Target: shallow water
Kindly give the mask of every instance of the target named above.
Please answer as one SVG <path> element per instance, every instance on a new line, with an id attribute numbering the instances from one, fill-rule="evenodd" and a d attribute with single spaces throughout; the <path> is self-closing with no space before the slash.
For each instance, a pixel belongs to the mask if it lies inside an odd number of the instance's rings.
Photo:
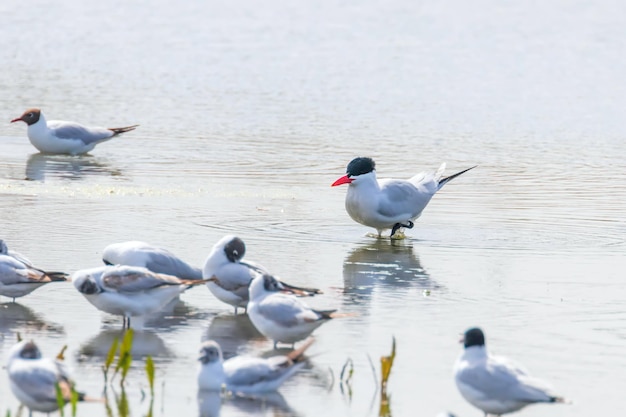
<path id="1" fill-rule="evenodd" d="M 607 1 L 529 2 L 394 1 L 336 2 L 153 2 L 35 1 L 27 4 L 9 0 L 1 3 L 0 101 L 0 159 L 0 238 L 43 268 L 71 271 L 99 265 L 102 249 L 111 242 L 138 239 L 167 247 L 192 263 L 201 265 L 213 244 L 226 233 L 236 233 L 247 243 L 247 255 L 291 283 L 322 288 L 324 295 L 306 300 L 313 306 L 357 313 L 356 317 L 333 321 L 318 329 L 310 366 L 285 384 L 278 395 L 260 401 L 234 399 L 221 405 L 222 415 L 377 415 L 378 399 L 369 362 L 389 353 L 392 335 L 398 340 L 398 353 L 389 388 L 393 416 L 434 415 L 447 409 L 459 416 L 481 415 L 458 394 L 450 371 L 459 352 L 458 334 L 474 324 L 484 327 L 491 350 L 517 359 L 575 403 L 569 406 L 530 406 L 523 415 L 587 416 L 621 410 L 625 343 L 622 277 L 626 230 L 625 133 L 623 118 L 626 59 L 623 26 L 624 4 Z M 272 344 L 256 333 L 245 316 L 235 317 L 203 287 L 182 295 L 183 305 L 151 322 L 136 340 L 136 355 L 154 355 L 158 380 L 153 415 L 212 415 L 221 403 L 210 396 L 198 396 L 194 371 L 200 340 L 216 338 L 228 353 L 265 354 Z M 0 304 L 0 358 L 14 344 L 16 331 L 37 341 L 48 356 L 68 344 L 67 357 L 81 390 L 97 396 L 103 387 L 100 365 L 122 321 L 99 313 L 67 284 L 45 286 L 15 303 Z M 353 222 L 342 207 L 346 189 L 329 187 L 357 154 L 375 157 L 379 177 L 405 177 L 447 161 L 449 173 L 478 164 L 478 168 L 451 182 L 434 198 L 405 241 L 378 241 L 364 235 L 372 231 Z M 78 157 L 38 155 L 26 138 L 25 126 L 7 122 L 32 105 L 42 107 L 48 117 L 109 126 L 141 124 L 138 130 L 97 147 L 91 155 Z M 146 415 L 149 405 L 142 358 L 137 358 L 126 391 L 132 415 Z M 3 369 L 0 373 L 0 412 L 18 410 Z M 348 357 L 354 361 L 352 397 L 339 389 L 338 375 Z M 105 416 L 102 404 L 80 404 L 79 415 Z"/>

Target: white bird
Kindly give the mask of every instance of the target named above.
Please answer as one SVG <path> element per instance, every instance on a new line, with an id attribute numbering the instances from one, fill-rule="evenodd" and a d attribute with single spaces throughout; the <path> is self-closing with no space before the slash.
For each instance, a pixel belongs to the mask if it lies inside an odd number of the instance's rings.
<path id="1" fill-rule="evenodd" d="M 253 280 L 249 287 L 250 298 L 248 305 L 248 316 L 259 332 L 273 340 L 275 350 L 279 342 L 291 344 L 306 338 L 317 328 L 332 318 L 346 317 L 351 315 L 337 313 L 333 310 L 320 311 L 312 309 L 294 296 L 281 293 L 288 290 L 282 283 L 270 275 L 266 274 L 259 274 Z"/>
<path id="2" fill-rule="evenodd" d="M 11 123 L 22 121 L 28 125 L 28 137 L 33 146 L 43 153 L 77 155 L 86 153 L 94 149 L 96 145 L 109 140 L 118 135 L 134 130 L 138 125 L 117 128 L 89 127 L 73 122 L 63 121 L 51 121 L 47 122 L 41 110 L 36 108 L 27 109 L 20 117 L 11 120 Z"/>
<path id="3" fill-rule="evenodd" d="M 390 236 L 394 236 L 397 230 L 403 228 L 412 228 L 415 220 L 419 217 L 436 192 L 451 180 L 475 167 L 469 168 L 444 178 L 445 163 L 442 164 L 436 172 L 422 172 L 407 180 L 393 179 L 387 179 L 377 180 L 374 161 L 370 158 L 364 157 L 359 157 L 352 160 L 347 166 L 347 174 L 336 180 L 331 186 L 349 184 L 345 202 L 345 208 L 352 219 L 359 223 L 376 229 L 380 238 L 383 229 L 391 229 Z"/>
<path id="4" fill-rule="evenodd" d="M 553 395 L 545 382 L 531 376 L 519 365 L 503 357 L 494 356 L 489 354 L 485 346 L 485 339 L 482 330 L 478 328 L 471 328 L 465 332 L 463 339 L 465 350 L 456 362 L 454 369 L 456 385 L 462 395 L 469 403 L 482 410 L 485 414 L 500 415 L 516 411 L 530 404 L 543 402 L 548 403 L 560 403 L 565 402 L 564 398 Z"/>
<path id="5" fill-rule="evenodd" d="M 246 250 L 244 242 L 238 237 L 228 234 L 218 241 L 213 247 L 204 265 L 203 272 L 203 277 L 208 280 L 207 285 L 210 291 L 220 300 L 235 307 L 235 315 L 238 307 L 246 308 L 249 300 L 249 286 L 254 277 L 260 274 L 270 274 L 264 267 L 256 263 L 248 261 L 242 261 Z M 321 293 L 319 289 L 297 287 L 281 282 L 286 290 L 300 296 L 310 296 Z"/>
<path id="6" fill-rule="evenodd" d="M 192 286 L 204 284 L 205 280 L 187 280 L 168 275 L 154 273 L 145 268 L 121 265 L 105 266 L 77 271 L 72 276 L 72 280 L 76 289 L 91 303 L 99 309 L 110 314 L 124 316 L 124 327 L 130 327 L 131 316 L 136 327 L 141 327 L 143 316 L 159 311 L 173 299 Z"/>
<path id="7" fill-rule="evenodd" d="M 102 260 L 107 265 L 123 265 L 143 267 L 148 269 L 153 272 L 175 276 L 184 279 L 202 279 L 202 269 L 194 267 L 185 262 L 166 249 L 155 246 L 145 242 L 137 241 L 128 241 L 109 245 L 103 250 Z"/>
<path id="8" fill-rule="evenodd" d="M 235 393 L 252 394 L 278 390 L 280 385 L 304 365 L 303 354 L 315 340 L 311 339 L 298 349 L 291 352 L 287 355 L 280 355 L 266 358 L 239 356 L 223 361 L 221 348 L 217 342 L 210 340 L 203 343 L 200 352 L 199 360 L 201 364 L 198 376 L 198 385 L 201 390 L 214 391 L 221 391 L 223 387 L 228 391 Z"/>
<path id="9" fill-rule="evenodd" d="M 59 409 L 55 384 L 59 386 L 65 404 L 70 401 L 74 383 L 71 379 L 64 365 L 60 361 L 43 357 L 40 350 L 33 341 L 21 341 L 11 348 L 6 368 L 8 373 L 11 390 L 17 399 L 29 409 L 32 416 L 32 411 L 36 411 L 48 413 Z M 99 401 L 87 398 L 82 393 L 78 393 L 78 401 Z"/>
<path id="10" fill-rule="evenodd" d="M 15 298 L 25 296 L 40 287 L 51 282 L 58 282 L 67 281 L 67 274 L 60 272 L 47 272 L 32 265 L 29 260 L 22 255 L 14 251 L 9 250 L 5 242 L 0 239 L 0 295 L 12 298 L 15 302 Z"/>

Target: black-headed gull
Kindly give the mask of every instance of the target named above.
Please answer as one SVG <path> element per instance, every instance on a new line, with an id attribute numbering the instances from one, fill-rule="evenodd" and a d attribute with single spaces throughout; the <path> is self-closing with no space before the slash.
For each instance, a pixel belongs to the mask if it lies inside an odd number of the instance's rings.
<path id="1" fill-rule="evenodd" d="M 47 121 L 40 109 L 32 108 L 27 110 L 19 117 L 11 120 L 11 123 L 21 121 L 25 122 L 28 126 L 28 137 L 33 146 L 43 153 L 77 155 L 86 153 L 94 149 L 97 145 L 119 135 L 133 130 L 140 125 L 135 125 L 117 128 L 89 127 L 74 122 L 64 121 Z"/>
<path id="2" fill-rule="evenodd" d="M 99 309 L 110 314 L 124 316 L 124 327 L 130 327 L 131 316 L 134 327 L 141 328 L 144 316 L 161 310 L 173 299 L 192 286 L 204 284 L 205 280 L 187 280 L 168 275 L 155 273 L 145 268 L 120 265 L 114 265 L 76 271 L 72 276 L 72 280 L 75 287 L 89 302 Z"/>
<path id="3" fill-rule="evenodd" d="M 58 282 L 67 281 L 67 274 L 60 272 L 47 272 L 32 265 L 29 260 L 22 255 L 14 251 L 9 250 L 4 241 L 0 239 L 0 295 L 12 298 L 15 302 L 15 298 L 25 296 L 41 286 L 53 282 Z"/>
<path id="4" fill-rule="evenodd" d="M 286 355 L 280 355 L 267 358 L 239 356 L 223 361 L 221 348 L 217 342 L 210 340 L 203 343 L 200 352 L 199 360 L 201 364 L 198 376 L 198 385 L 200 390 L 219 391 L 223 388 L 234 393 L 250 394 L 274 391 L 278 389 L 280 385 L 304 365 L 303 354 L 313 342 L 312 338 L 299 348 Z"/>
<path id="5" fill-rule="evenodd" d="M 349 184 L 345 202 L 346 209 L 351 218 L 357 222 L 376 229 L 380 238 L 382 230 L 391 229 L 391 237 L 401 228 L 410 228 L 414 226 L 413 221 L 417 219 L 434 195 L 438 191 L 448 182 L 475 167 L 469 168 L 444 178 L 445 163 L 442 164 L 436 172 L 422 172 L 407 180 L 393 179 L 385 179 L 377 180 L 374 160 L 367 157 L 356 157 L 347 166 L 347 174 L 336 180 L 331 186 Z"/>
<path id="6" fill-rule="evenodd" d="M 107 265 L 123 265 L 143 267 L 148 269 L 153 272 L 176 276 L 182 279 L 202 279 L 202 270 L 188 264 L 168 250 L 140 241 L 128 241 L 108 245 L 104 250 L 102 256 L 103 262 Z"/>
<path id="7" fill-rule="evenodd" d="M 309 307 L 293 295 L 284 294 L 283 291 L 289 291 L 282 283 L 270 275 L 266 274 L 260 274 L 255 277 L 250 285 L 249 291 L 250 299 L 248 303 L 248 316 L 259 332 L 274 341 L 275 350 L 278 343 L 293 344 L 308 337 L 319 326 L 333 318 L 350 316 L 349 314 L 335 313 L 336 310 L 315 310 Z"/>
<path id="8" fill-rule="evenodd" d="M 456 362 L 454 370 L 456 384 L 461 394 L 470 403 L 487 414 L 498 415 L 514 412 L 532 403 L 561 403 L 566 401 L 561 397 L 555 396 L 545 382 L 531 376 L 519 365 L 505 358 L 490 355 L 485 346 L 485 336 L 480 328 L 472 328 L 466 331 L 462 340 L 465 348 L 463 353 Z"/>
<path id="9" fill-rule="evenodd" d="M 264 267 L 256 263 L 242 260 L 245 254 L 246 248 L 243 240 L 233 235 L 226 235 L 214 245 L 204 265 L 203 272 L 203 277 L 208 280 L 207 285 L 210 291 L 220 300 L 235 307 L 235 315 L 238 307 L 246 308 L 249 300 L 249 286 L 254 277 L 260 274 L 269 274 Z M 319 289 L 297 287 L 281 282 L 285 289 L 299 296 L 310 296 L 321 293 Z"/>
<path id="10" fill-rule="evenodd" d="M 55 386 L 57 383 L 65 403 L 70 401 L 72 389 L 74 385 L 64 365 L 60 361 L 43 357 L 39 349 L 33 341 L 23 340 L 10 349 L 6 367 L 9 378 L 11 390 L 17 399 L 31 411 L 36 411 L 48 413 L 58 410 L 57 393 Z M 89 400 L 83 393 L 78 393 L 79 401 Z"/>

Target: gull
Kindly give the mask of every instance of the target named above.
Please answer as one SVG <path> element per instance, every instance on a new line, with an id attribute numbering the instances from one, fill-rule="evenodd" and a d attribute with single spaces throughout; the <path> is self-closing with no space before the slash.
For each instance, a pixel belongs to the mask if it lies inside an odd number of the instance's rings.
<path id="1" fill-rule="evenodd" d="M 76 289 L 91 303 L 97 308 L 107 313 L 124 316 L 124 327 L 130 327 L 130 321 L 131 317 L 140 319 L 137 327 L 141 327 L 143 316 L 159 311 L 173 299 L 192 286 L 204 284 L 206 280 L 187 280 L 164 274 L 157 274 L 145 268 L 121 265 L 114 265 L 76 271 L 72 276 L 72 280 Z M 137 325 L 134 318 L 133 324 Z"/>
<path id="2" fill-rule="evenodd" d="M 14 303 L 15 298 L 25 296 L 40 287 L 51 282 L 56 282 L 67 281 L 67 274 L 60 272 L 47 272 L 41 269 L 34 267 L 29 260 L 19 253 L 9 250 L 5 242 L 0 239 L 0 295 L 12 298 Z"/>
<path id="3" fill-rule="evenodd" d="M 18 343 L 10 349 L 6 368 L 9 376 L 10 388 L 17 399 L 30 410 L 30 415 L 35 411 L 50 413 L 60 408 L 57 400 L 57 393 L 55 385 L 58 384 L 63 399 L 65 403 L 70 401 L 74 385 L 63 363 L 57 360 L 42 357 L 41 351 L 33 341 L 23 341 Z M 78 401 L 100 401 L 86 397 L 83 393 L 78 393 Z"/>
<path id="4" fill-rule="evenodd" d="M 148 269 L 153 272 L 175 276 L 179 278 L 197 280 L 202 278 L 202 272 L 200 268 L 194 267 L 185 262 L 166 249 L 155 246 L 145 242 L 137 241 L 129 241 L 107 245 L 103 252 L 102 259 L 106 265 L 123 265 L 143 267 Z"/>
<path id="5" fill-rule="evenodd" d="M 208 280 L 207 285 L 210 291 L 220 300 L 234 307 L 236 315 L 238 307 L 246 309 L 249 299 L 249 287 L 254 277 L 260 274 L 270 274 L 264 267 L 254 262 L 241 260 L 245 254 L 246 248 L 242 239 L 233 235 L 226 235 L 214 245 L 204 265 L 203 272 L 203 277 Z M 297 287 L 281 282 L 285 290 L 300 296 L 311 296 L 322 292 L 318 289 Z"/>
<path id="6" fill-rule="evenodd" d="M 395 179 L 385 179 L 377 180 L 374 160 L 367 157 L 356 157 L 347 166 L 347 174 L 336 180 L 331 186 L 349 184 L 345 202 L 345 208 L 352 219 L 359 223 L 376 229 L 380 238 L 383 230 L 391 229 L 390 238 L 401 228 L 413 228 L 413 221 L 419 217 L 433 196 L 448 182 L 475 167 L 469 168 L 446 177 L 443 176 L 446 164 L 442 164 L 436 172 L 422 172 L 407 180 Z"/>
<path id="7" fill-rule="evenodd" d="M 277 390 L 280 385 L 304 365 L 303 354 L 313 342 L 312 338 L 299 348 L 286 355 L 280 355 L 266 358 L 239 356 L 224 361 L 221 349 L 217 342 L 210 340 L 203 343 L 200 352 L 199 360 L 201 364 L 198 376 L 198 385 L 201 390 L 214 391 L 220 391 L 223 387 L 228 391 L 236 393 L 249 394 L 268 392 Z"/>
<path id="8" fill-rule="evenodd" d="M 259 274 L 254 279 L 249 287 L 250 299 L 248 305 L 248 314 L 250 319 L 259 332 L 274 341 L 274 346 L 276 350 L 278 342 L 292 344 L 306 338 L 318 327 L 333 318 L 351 316 L 347 314 L 334 313 L 337 310 L 328 310 L 324 311 L 312 309 L 295 296 L 282 293 L 288 289 L 279 281 L 267 274 Z"/>
<path id="9" fill-rule="evenodd" d="M 27 110 L 19 117 L 11 120 L 11 123 L 22 121 L 28 125 L 28 137 L 33 146 L 43 153 L 77 155 L 86 153 L 94 149 L 96 145 L 109 140 L 118 135 L 134 130 L 138 125 L 129 126 L 117 128 L 89 127 L 74 122 L 64 121 L 51 121 L 47 122 L 45 117 L 41 110 L 37 108 L 32 108 Z"/>
<path id="10" fill-rule="evenodd" d="M 462 340 L 465 350 L 456 362 L 454 369 L 456 385 L 463 397 L 470 403 L 483 411 L 487 415 L 500 415 L 516 411 L 530 404 L 543 402 L 548 403 L 560 403 L 567 402 L 563 398 L 553 395 L 545 382 L 531 376 L 519 365 L 505 358 L 491 355 L 486 349 L 484 333 L 478 328 L 472 328 L 466 331 Z"/>

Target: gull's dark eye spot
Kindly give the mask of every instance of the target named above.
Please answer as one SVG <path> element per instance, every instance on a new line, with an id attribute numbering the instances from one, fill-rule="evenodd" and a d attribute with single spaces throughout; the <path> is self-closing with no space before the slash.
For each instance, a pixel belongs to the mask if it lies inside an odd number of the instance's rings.
<path id="1" fill-rule="evenodd" d="M 29 114 L 28 112 L 27 117 L 33 117 L 34 115 L 32 112 L 30 113 Z"/>

